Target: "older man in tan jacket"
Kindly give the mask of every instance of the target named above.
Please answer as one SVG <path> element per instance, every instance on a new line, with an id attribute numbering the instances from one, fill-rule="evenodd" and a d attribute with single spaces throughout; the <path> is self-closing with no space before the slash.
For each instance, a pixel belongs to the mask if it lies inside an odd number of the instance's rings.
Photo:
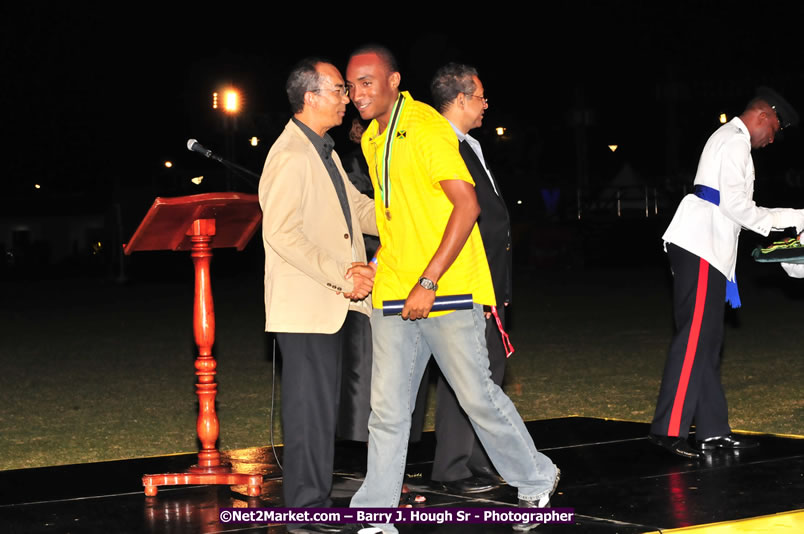
<path id="1" fill-rule="evenodd" d="M 343 79 L 337 69 L 329 63 L 314 58 L 301 61 L 291 72 L 286 87 L 294 115 L 268 153 L 259 187 L 259 197 L 263 215 L 263 241 L 266 255 L 265 276 L 266 331 L 275 333 L 283 359 L 282 384 L 282 419 L 284 435 L 284 500 L 287 507 L 330 507 L 335 430 L 340 392 L 341 364 L 345 331 L 351 323 L 368 322 L 371 306 L 367 296 L 372 289 L 374 270 L 367 263 L 362 233 L 377 234 L 373 200 L 359 193 L 349 181 L 327 131 L 341 123 L 349 100 Z M 336 530 L 336 525 L 319 524 L 289 525 L 289 531 L 324 532 Z"/>

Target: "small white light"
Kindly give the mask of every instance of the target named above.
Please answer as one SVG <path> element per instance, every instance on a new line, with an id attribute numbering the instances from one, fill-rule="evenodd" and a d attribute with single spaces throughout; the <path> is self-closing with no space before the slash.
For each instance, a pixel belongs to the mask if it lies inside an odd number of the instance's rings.
<path id="1" fill-rule="evenodd" d="M 521 200 L 517 200 L 517 205 L 522 205 L 523 203 L 523 201 Z"/>
<path id="2" fill-rule="evenodd" d="M 613 153 L 618 149 L 618 145 L 616 144 L 612 144 L 608 145 L 608 147 L 611 151 Z"/>
<path id="3" fill-rule="evenodd" d="M 200 185 L 202 182 L 204 178 L 204 176 L 198 176 L 191 179 L 191 182 L 196 185 Z"/>
<path id="4" fill-rule="evenodd" d="M 496 128 L 496 132 L 498 136 L 502 136 L 505 134 L 506 128 L 500 126 Z"/>
<path id="5" fill-rule="evenodd" d="M 720 114 L 719 120 L 721 124 L 726 124 L 724 123 L 728 122 L 727 116 L 725 113 L 721 113 L 723 114 Z"/>
<path id="6" fill-rule="evenodd" d="M 171 161 L 165 161 L 164 164 L 165 167 L 168 168 L 172 168 L 173 164 Z"/>
<path id="7" fill-rule="evenodd" d="M 255 147 L 258 146 L 259 142 L 259 139 L 255 136 L 249 139 L 251 146 Z"/>
<path id="8" fill-rule="evenodd" d="M 41 185 L 40 184 L 36 184 L 34 185 L 35 189 L 41 189 Z"/>

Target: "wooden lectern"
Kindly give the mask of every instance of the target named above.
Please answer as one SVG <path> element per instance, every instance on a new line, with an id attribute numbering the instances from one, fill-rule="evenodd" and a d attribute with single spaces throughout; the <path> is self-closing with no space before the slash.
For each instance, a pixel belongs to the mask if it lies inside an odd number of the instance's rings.
<path id="1" fill-rule="evenodd" d="M 149 496 L 157 495 L 157 486 L 174 485 L 205 484 L 247 485 L 248 496 L 260 496 L 263 476 L 232 473 L 230 466 L 222 464 L 216 445 L 219 434 L 219 422 L 215 411 L 216 385 L 216 362 L 211 352 L 214 341 L 215 320 L 210 280 L 210 264 L 213 248 L 235 247 L 241 251 L 252 237 L 261 221 L 261 212 L 256 195 L 233 193 L 208 193 L 176 198 L 157 198 L 127 245 L 123 245 L 127 256 L 136 251 L 159 250 L 190 251 L 195 268 L 194 314 L 193 319 L 195 340 L 199 350 L 195 365 L 198 381 L 196 385 L 199 404 L 197 432 L 201 445 L 197 464 L 184 473 L 149 475 L 143 477 L 144 493 Z"/>

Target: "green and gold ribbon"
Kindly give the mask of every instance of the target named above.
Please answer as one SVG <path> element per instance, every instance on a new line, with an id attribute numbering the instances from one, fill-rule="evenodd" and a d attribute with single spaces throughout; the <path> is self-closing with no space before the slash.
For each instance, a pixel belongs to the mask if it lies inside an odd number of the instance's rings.
<path id="1" fill-rule="evenodd" d="M 384 149 L 382 156 L 382 166 L 377 168 L 377 159 L 375 153 L 375 170 L 378 174 L 378 183 L 385 211 L 386 218 L 390 220 L 391 185 L 390 176 L 390 168 L 394 143 L 397 137 L 396 132 L 397 127 L 405 102 L 405 97 L 400 93 L 391 113 L 391 119 L 386 129 L 386 137 Z"/>

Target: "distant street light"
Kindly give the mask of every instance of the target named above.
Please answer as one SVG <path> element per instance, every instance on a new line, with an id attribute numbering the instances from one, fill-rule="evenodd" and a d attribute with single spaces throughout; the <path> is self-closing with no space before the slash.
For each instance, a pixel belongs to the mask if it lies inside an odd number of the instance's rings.
<path id="1" fill-rule="evenodd" d="M 255 147 L 258 146 L 259 142 L 259 139 L 255 136 L 249 139 L 251 146 Z"/>
<path id="2" fill-rule="evenodd" d="M 168 168 L 172 168 L 173 164 L 171 161 L 165 161 L 164 164 L 165 167 Z"/>
<path id="3" fill-rule="evenodd" d="M 225 143 L 224 152 L 225 159 L 231 161 L 235 160 L 235 133 L 238 129 L 237 121 L 238 115 L 242 109 L 242 99 L 240 91 L 233 87 L 229 87 L 220 92 L 213 92 L 213 97 L 212 108 L 215 110 L 221 109 L 223 111 L 222 118 L 222 123 Z M 231 169 L 228 166 L 225 171 L 226 190 L 231 191 L 233 186 Z M 256 136 L 251 141 L 252 145 L 256 147 Z M 194 183 L 199 184 L 200 180 Z"/>
<path id="4" fill-rule="evenodd" d="M 505 134 L 506 128 L 500 126 L 496 128 L 496 132 L 498 136 L 502 136 Z"/>
<path id="5" fill-rule="evenodd" d="M 724 123 L 728 122 L 727 116 L 725 113 L 721 113 L 723 114 L 720 114 L 719 120 L 721 124 L 726 124 Z"/>
<path id="6" fill-rule="evenodd" d="M 618 145 L 616 144 L 611 144 L 607 146 L 613 153 L 618 149 Z"/>
<path id="7" fill-rule="evenodd" d="M 240 95 L 238 91 L 234 89 L 227 89 L 224 93 L 224 112 L 231 114 L 237 114 L 240 110 Z"/>

